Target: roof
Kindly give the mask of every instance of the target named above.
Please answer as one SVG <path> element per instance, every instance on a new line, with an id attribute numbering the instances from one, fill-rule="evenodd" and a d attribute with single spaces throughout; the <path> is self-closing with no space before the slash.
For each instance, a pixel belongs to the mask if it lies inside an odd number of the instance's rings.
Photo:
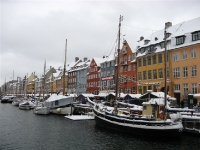
<path id="1" fill-rule="evenodd" d="M 175 48 L 187 46 L 193 44 L 200 43 L 200 40 L 194 41 L 192 41 L 192 38 L 191 33 L 195 31 L 199 31 L 200 29 L 200 25 L 199 27 L 200 21 L 200 17 L 198 18 L 187 21 L 182 22 L 178 24 L 171 26 L 166 29 L 166 32 L 171 34 L 167 39 L 167 41 L 171 40 L 171 43 L 167 43 L 167 50 L 170 50 Z M 145 47 L 163 42 L 164 40 L 164 28 L 161 30 L 157 31 L 153 33 L 148 37 L 143 39 L 144 40 L 139 41 L 139 46 L 138 50 Z M 181 36 L 183 35 L 188 37 L 186 37 L 184 44 L 176 45 L 176 37 Z M 164 48 L 160 49 L 162 48 L 159 46 L 155 46 L 156 49 L 154 53 L 163 52 L 164 50 Z M 143 56 L 147 54 L 146 52 L 142 53 L 139 53 L 139 51 L 137 57 L 139 57 Z M 148 44 L 145 44 L 144 41 L 146 40 L 150 40 Z M 188 36 L 186 35 L 190 35 Z M 156 39 L 157 37 L 157 41 Z"/>
<path id="2" fill-rule="evenodd" d="M 91 58 L 94 59 L 95 63 L 96 61 L 97 66 L 101 66 L 99 65 L 103 62 L 103 58 Z M 91 60 L 91 62 L 92 62 L 92 61 Z"/>
<path id="3" fill-rule="evenodd" d="M 162 98 L 155 98 L 153 99 L 152 99 L 147 102 L 143 102 L 142 104 L 151 104 L 164 105 L 164 99 Z"/>
<path id="4" fill-rule="evenodd" d="M 140 98 L 149 94 L 156 96 L 158 98 L 164 98 L 165 93 L 163 92 L 153 92 L 149 93 L 146 93 L 140 96 Z M 167 99 L 168 98 L 171 96 L 167 95 Z"/>

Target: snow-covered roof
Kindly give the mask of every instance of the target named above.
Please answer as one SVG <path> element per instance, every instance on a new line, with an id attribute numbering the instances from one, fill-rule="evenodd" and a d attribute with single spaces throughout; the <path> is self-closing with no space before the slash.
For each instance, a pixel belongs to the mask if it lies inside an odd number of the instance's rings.
<path id="1" fill-rule="evenodd" d="M 48 102 L 58 100 L 70 97 L 71 96 L 66 96 L 58 94 L 59 95 L 55 94 L 53 94 L 45 101 Z"/>
<path id="2" fill-rule="evenodd" d="M 148 102 L 144 102 L 141 104 L 151 104 L 164 105 L 164 99 L 162 98 L 154 98 L 152 100 L 151 98 Z"/>
<path id="3" fill-rule="evenodd" d="M 164 92 L 151 92 L 150 94 L 154 95 L 159 98 L 164 98 L 165 94 Z M 145 95 L 148 95 L 150 93 L 144 93 L 146 94 L 139 96 L 141 97 Z M 167 99 L 168 98 L 171 96 L 167 95 Z"/>
<path id="4" fill-rule="evenodd" d="M 176 48 L 188 46 L 194 44 L 200 43 L 200 40 L 194 41 L 192 41 L 192 35 L 191 33 L 196 31 L 200 31 L 200 17 L 198 18 L 183 22 L 178 30 L 176 30 L 176 31 L 171 38 L 171 42 L 170 49 L 174 49 Z M 176 37 L 178 37 L 179 36 L 185 36 L 185 40 L 183 44 L 177 45 L 176 44 Z"/>
<path id="5" fill-rule="evenodd" d="M 109 55 L 111 56 L 105 56 L 105 58 L 103 58 L 101 63 L 108 62 L 115 60 L 115 59 L 114 55 Z"/>
<path id="6" fill-rule="evenodd" d="M 166 30 L 167 33 L 170 33 L 170 36 L 165 40 L 170 41 L 171 39 L 171 42 L 167 42 L 167 50 L 169 50 L 181 47 L 187 46 L 193 44 L 200 43 L 200 40 L 194 41 L 192 41 L 192 37 L 191 33 L 195 31 L 199 31 L 200 29 L 200 25 L 199 27 L 200 21 L 200 16 L 199 18 L 193 19 L 188 21 L 182 22 L 178 24 L 168 27 Z M 149 47 L 150 45 L 154 45 L 155 46 L 155 50 L 154 53 L 164 52 L 164 46 L 162 49 L 159 45 L 155 45 L 163 42 L 164 42 L 164 26 L 163 29 L 155 32 L 153 33 L 148 37 L 143 39 L 144 40 L 139 41 L 139 46 L 138 50 L 142 48 Z M 184 44 L 176 45 L 176 37 L 179 36 L 186 36 Z M 137 57 L 145 56 L 147 53 L 148 52 L 144 52 L 142 53 L 138 52 Z M 148 44 L 145 44 L 145 40 L 149 40 Z"/>
<path id="7" fill-rule="evenodd" d="M 95 95 L 94 94 L 90 94 L 85 93 L 80 95 L 83 95 L 85 97 L 94 97 Z"/>
<path id="8" fill-rule="evenodd" d="M 133 98 L 140 98 L 141 96 L 141 94 L 126 94 L 132 97 Z"/>
<path id="9" fill-rule="evenodd" d="M 103 58 L 93 58 L 97 65 L 97 66 L 101 66 L 99 65 L 103 62 Z"/>

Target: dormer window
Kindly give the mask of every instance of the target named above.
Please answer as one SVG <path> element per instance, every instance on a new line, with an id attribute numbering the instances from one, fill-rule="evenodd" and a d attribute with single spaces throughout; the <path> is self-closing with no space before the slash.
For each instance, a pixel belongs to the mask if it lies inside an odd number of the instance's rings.
<path id="1" fill-rule="evenodd" d="M 200 40 L 200 31 L 196 31 L 192 33 L 192 41 Z"/>
<path id="2" fill-rule="evenodd" d="M 168 38 L 171 34 L 172 33 L 166 33 L 166 38 Z"/>
<path id="3" fill-rule="evenodd" d="M 155 41 L 159 40 L 157 39 L 159 38 L 155 37 Z"/>
<path id="4" fill-rule="evenodd" d="M 160 43 L 161 49 L 164 48 L 164 42 L 162 42 Z"/>
<path id="5" fill-rule="evenodd" d="M 185 40 L 185 36 L 178 36 L 180 37 L 176 37 L 176 45 L 180 45 L 183 44 Z"/>
<path id="6" fill-rule="evenodd" d="M 151 40 L 144 40 L 144 45 L 148 44 L 150 41 Z"/>
<path id="7" fill-rule="evenodd" d="M 142 48 L 140 50 L 142 55 L 143 52 L 144 54 L 144 48 Z"/>

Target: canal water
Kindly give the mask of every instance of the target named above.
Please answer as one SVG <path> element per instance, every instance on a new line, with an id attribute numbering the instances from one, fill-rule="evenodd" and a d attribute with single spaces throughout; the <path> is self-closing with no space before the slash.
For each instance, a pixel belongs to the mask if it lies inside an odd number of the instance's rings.
<path id="1" fill-rule="evenodd" d="M 156 139 L 151 137 L 152 138 L 141 137 L 134 135 L 126 134 L 108 130 L 97 126 L 96 125 L 94 120 L 74 121 L 64 118 L 64 116 L 54 115 L 37 115 L 33 113 L 33 110 L 21 110 L 17 107 L 13 106 L 10 104 L 0 104 L 0 150 L 133 150 L 160 149 L 164 149 L 177 150 L 200 149 L 200 137 L 189 135 L 182 135 L 180 138 L 174 139 L 169 138 L 165 139 L 160 138 Z"/>

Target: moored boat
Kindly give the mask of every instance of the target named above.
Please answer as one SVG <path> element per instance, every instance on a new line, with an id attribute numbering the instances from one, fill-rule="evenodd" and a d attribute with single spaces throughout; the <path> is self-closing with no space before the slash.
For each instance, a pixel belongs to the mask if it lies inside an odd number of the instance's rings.
<path id="1" fill-rule="evenodd" d="M 101 104 L 95 104 L 94 109 L 96 124 L 104 127 L 129 133 L 136 134 L 151 136 L 175 136 L 179 135 L 182 131 L 183 127 L 181 122 L 179 118 L 175 120 L 170 118 L 169 115 L 165 120 L 164 114 L 163 114 L 159 112 L 163 111 L 164 101 L 163 99 L 153 99 L 148 102 L 143 102 L 143 108 L 141 109 L 132 107 L 122 108 L 117 108 L 117 106 L 113 107 L 106 106 L 100 103 Z"/>
<path id="2" fill-rule="evenodd" d="M 58 94 L 53 94 L 44 102 L 44 106 L 50 108 L 50 113 L 63 115 L 72 114 L 73 114 L 74 109 L 73 104 L 73 97 L 69 96 L 59 95 L 60 94 L 56 95 Z"/>
<path id="3" fill-rule="evenodd" d="M 33 109 L 35 105 L 34 102 L 34 100 L 26 100 L 22 102 L 19 104 L 19 109 L 28 110 Z"/>

